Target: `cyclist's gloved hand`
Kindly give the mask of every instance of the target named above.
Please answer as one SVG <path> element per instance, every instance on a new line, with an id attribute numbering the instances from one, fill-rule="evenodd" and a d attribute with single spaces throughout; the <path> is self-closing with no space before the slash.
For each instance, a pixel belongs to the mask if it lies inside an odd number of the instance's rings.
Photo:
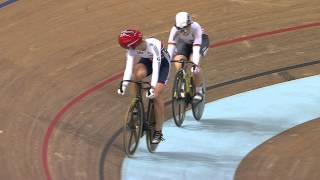
<path id="1" fill-rule="evenodd" d="M 117 93 L 120 95 L 125 95 L 126 89 L 128 87 L 123 84 L 119 89 L 118 87 Z"/>
<path id="2" fill-rule="evenodd" d="M 147 98 L 151 99 L 155 98 L 155 90 L 153 86 L 152 88 L 151 88 L 147 91 L 146 96 Z"/>
<path id="3" fill-rule="evenodd" d="M 199 66 L 195 65 L 194 64 L 191 68 L 191 72 L 196 74 L 200 72 L 200 70 Z"/>

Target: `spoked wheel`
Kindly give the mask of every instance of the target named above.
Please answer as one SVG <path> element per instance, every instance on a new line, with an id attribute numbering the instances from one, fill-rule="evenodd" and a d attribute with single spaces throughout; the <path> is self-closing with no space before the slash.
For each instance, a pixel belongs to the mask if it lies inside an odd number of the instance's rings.
<path id="1" fill-rule="evenodd" d="M 203 78 L 202 86 L 202 90 L 203 94 L 202 99 L 201 101 L 193 101 L 192 104 L 192 110 L 194 118 L 199 121 L 201 118 L 203 114 L 205 106 L 206 100 L 206 78 Z M 192 84 L 194 85 L 194 83 Z M 194 87 L 196 86 L 192 86 Z"/>
<path id="2" fill-rule="evenodd" d="M 175 78 L 172 91 L 172 108 L 173 116 L 175 124 L 179 127 L 181 126 L 185 118 L 185 114 L 187 103 L 186 105 L 185 97 L 186 99 L 185 94 L 184 94 L 184 98 L 182 93 L 184 93 L 185 88 L 184 89 L 185 81 L 183 78 L 183 73 L 184 72 L 180 71 L 176 74 Z"/>
<path id="3" fill-rule="evenodd" d="M 156 148 L 157 148 L 158 144 L 153 144 L 152 141 L 155 129 L 156 124 L 155 117 L 154 104 L 150 102 L 149 103 L 149 111 L 148 109 L 149 114 L 147 115 L 148 120 L 148 124 L 149 124 L 146 130 L 146 139 L 147 147 L 150 153 L 155 152 Z"/>
<path id="4" fill-rule="evenodd" d="M 141 102 L 139 101 L 135 101 L 131 107 L 129 109 L 125 120 L 124 123 L 123 143 L 125 152 L 126 153 L 128 157 L 132 157 L 136 150 L 137 149 L 140 138 L 141 132 L 142 134 L 143 118 L 143 106 Z"/>

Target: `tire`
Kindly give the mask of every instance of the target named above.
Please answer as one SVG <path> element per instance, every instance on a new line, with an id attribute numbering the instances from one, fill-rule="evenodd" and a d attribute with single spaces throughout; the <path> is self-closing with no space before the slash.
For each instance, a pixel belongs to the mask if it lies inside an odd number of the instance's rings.
<path id="1" fill-rule="evenodd" d="M 203 97 L 201 101 L 197 102 L 192 102 L 192 110 L 194 118 L 198 121 L 200 121 L 202 117 L 204 111 L 206 100 L 206 78 L 204 77 L 202 84 Z M 194 85 L 193 87 L 195 87 Z"/>
<path id="2" fill-rule="evenodd" d="M 155 115 L 154 106 L 153 102 L 149 102 L 149 104 L 148 108 L 149 108 L 147 116 L 148 120 L 147 118 L 148 126 L 146 132 L 146 139 L 147 147 L 149 151 L 149 152 L 154 153 L 157 148 L 158 144 L 152 144 L 153 135 L 155 130 L 156 121 L 155 120 Z"/>
<path id="3" fill-rule="evenodd" d="M 142 132 L 144 115 L 143 109 L 143 105 L 141 101 L 135 99 L 132 106 L 130 106 L 125 119 L 123 127 L 124 128 L 123 137 L 123 143 L 125 152 L 128 157 L 132 157 L 136 150 L 138 146 L 139 142 Z M 137 111 L 135 114 L 133 111 L 136 107 Z"/>
<path id="4" fill-rule="evenodd" d="M 174 81 L 174 83 L 172 89 L 172 110 L 174 121 L 176 125 L 176 126 L 181 127 L 185 118 L 185 114 L 187 103 L 186 105 L 185 97 L 183 98 L 180 97 L 179 92 L 181 92 L 181 88 L 184 83 L 185 85 L 185 81 L 183 78 L 183 72 L 181 69 L 176 75 Z M 184 89 L 186 89 L 185 87 Z"/>

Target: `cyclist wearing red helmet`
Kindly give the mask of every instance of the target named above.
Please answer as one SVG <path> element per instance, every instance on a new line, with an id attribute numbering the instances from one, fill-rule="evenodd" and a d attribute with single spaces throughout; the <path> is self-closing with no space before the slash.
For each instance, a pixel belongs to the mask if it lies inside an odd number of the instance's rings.
<path id="1" fill-rule="evenodd" d="M 191 68 L 195 78 L 196 91 L 196 95 L 194 97 L 195 100 L 201 100 L 203 94 L 201 85 L 200 68 L 200 60 L 202 56 L 205 56 L 208 49 L 209 43 L 208 35 L 204 33 L 198 22 L 192 21 L 190 14 L 186 12 L 180 12 L 176 14 L 176 23 L 171 29 L 168 41 L 168 51 L 172 59 L 177 60 L 184 59 L 188 59 L 196 64 L 198 66 Z M 179 69 L 182 65 L 176 62 L 175 65 L 176 69 Z"/>
<path id="2" fill-rule="evenodd" d="M 126 66 L 123 78 L 123 80 L 141 80 L 147 76 L 151 75 L 151 85 L 150 94 L 147 93 L 146 97 L 154 99 L 156 121 L 156 125 L 154 137 L 151 143 L 158 143 L 163 140 L 162 136 L 162 123 L 164 119 L 164 108 L 163 91 L 167 83 L 169 74 L 170 66 L 170 59 L 169 55 L 167 51 L 162 44 L 158 39 L 152 38 L 143 39 L 140 31 L 132 29 L 128 29 L 121 32 L 118 38 L 118 42 L 123 48 L 127 49 L 126 56 Z M 127 82 L 124 82 L 121 88 L 118 89 L 118 94 L 123 95 L 125 94 L 128 84 Z M 138 63 L 134 65 L 134 59 L 137 55 L 140 59 Z"/>

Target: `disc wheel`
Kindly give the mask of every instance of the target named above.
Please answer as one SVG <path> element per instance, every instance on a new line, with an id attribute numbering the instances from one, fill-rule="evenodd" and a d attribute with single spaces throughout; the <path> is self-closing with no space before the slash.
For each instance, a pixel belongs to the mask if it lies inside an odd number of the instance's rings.
<path id="1" fill-rule="evenodd" d="M 203 95 L 201 100 L 199 101 L 193 101 L 192 104 L 192 110 L 194 118 L 198 121 L 200 121 L 202 117 L 204 111 L 206 100 L 206 79 L 205 77 L 202 83 L 202 89 Z M 193 87 L 195 87 L 194 85 Z"/>

